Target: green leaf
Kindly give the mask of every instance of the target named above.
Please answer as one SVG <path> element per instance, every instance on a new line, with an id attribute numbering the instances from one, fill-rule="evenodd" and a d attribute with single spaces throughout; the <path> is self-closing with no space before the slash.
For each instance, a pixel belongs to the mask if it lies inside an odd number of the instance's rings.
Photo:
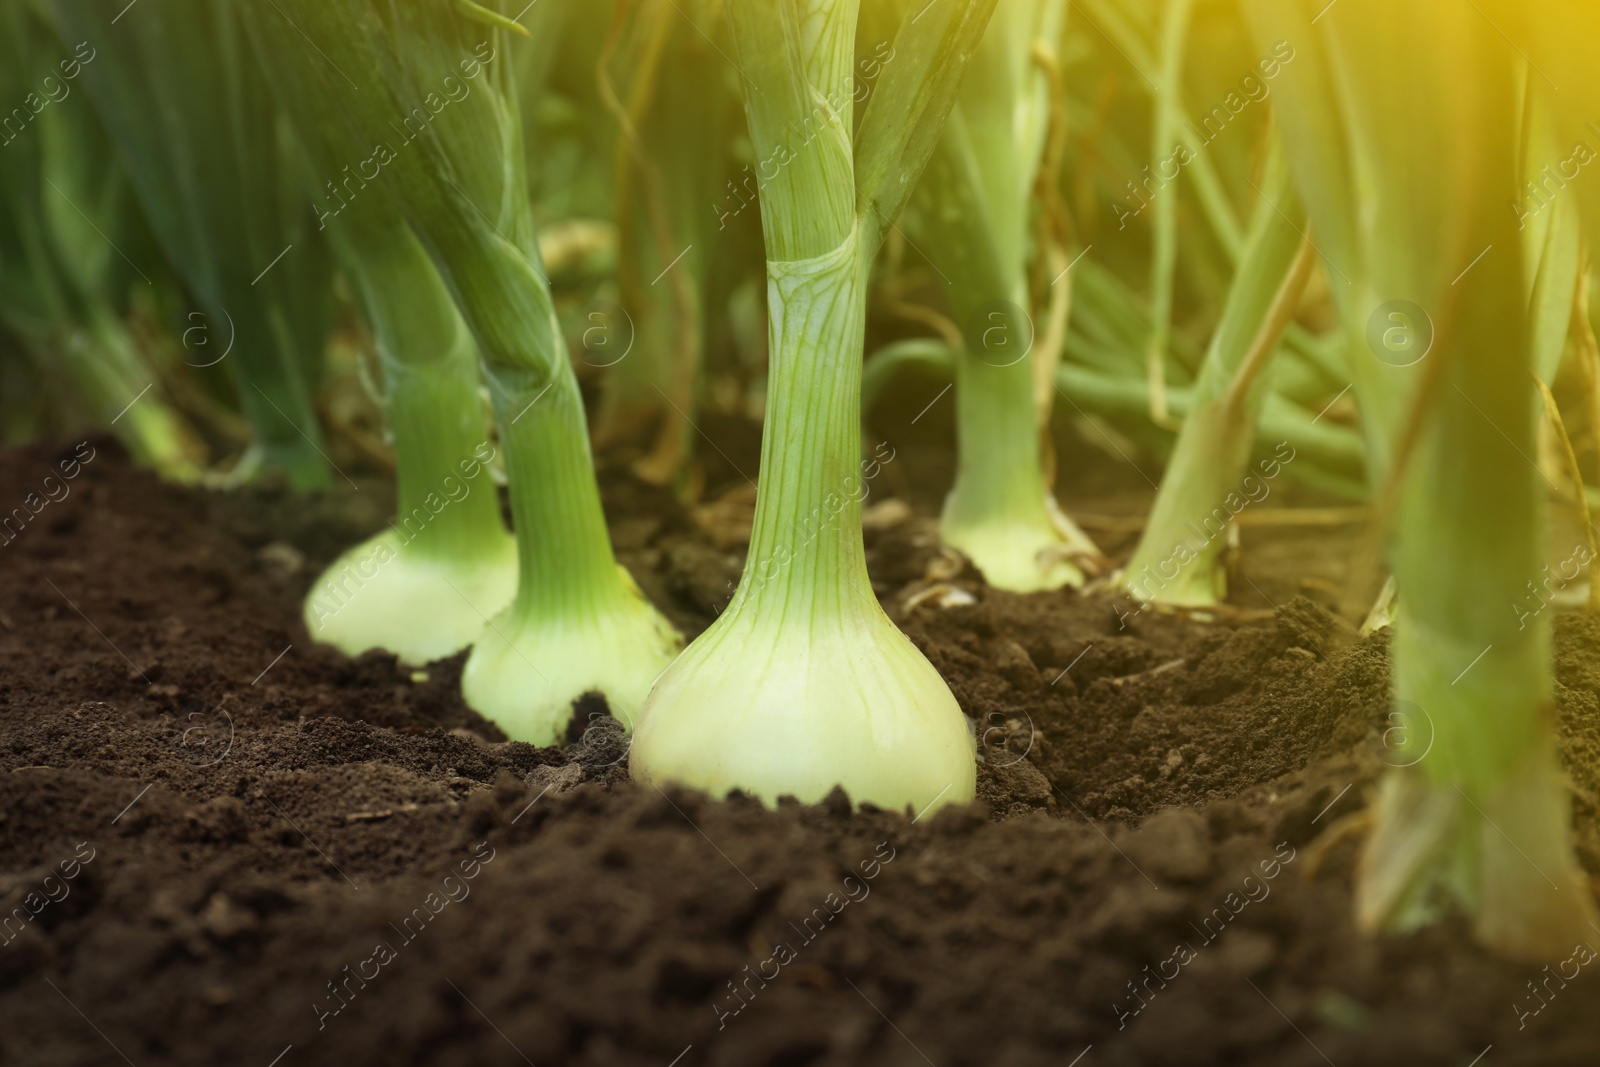
<path id="1" fill-rule="evenodd" d="M 862 119 L 855 143 L 855 169 L 862 255 L 870 259 L 905 205 L 923 169 L 934 150 L 957 95 L 966 68 L 983 35 L 997 0 L 932 0 L 925 7 L 907 13 L 893 44 L 893 61 L 886 63 Z"/>
<path id="2" fill-rule="evenodd" d="M 525 36 L 530 36 L 529 30 L 518 22 L 506 16 L 468 0 L 455 0 L 455 5 L 459 13 L 468 18 L 486 25 L 503 29 Z"/>

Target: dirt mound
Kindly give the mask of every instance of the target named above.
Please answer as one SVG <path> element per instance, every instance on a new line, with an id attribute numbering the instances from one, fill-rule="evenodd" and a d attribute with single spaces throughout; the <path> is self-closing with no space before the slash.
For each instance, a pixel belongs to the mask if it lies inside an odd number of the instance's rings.
<path id="1" fill-rule="evenodd" d="M 927 518 L 910 517 L 868 534 L 871 570 L 885 605 L 948 680 L 983 742 L 979 804 L 914 821 L 904 813 L 852 809 L 847 798 L 778 808 L 634 786 L 614 738 L 587 736 L 560 750 L 511 743 L 459 702 L 460 657 L 412 672 L 377 654 L 352 661 L 309 643 L 298 605 L 318 567 L 381 523 L 389 501 L 381 486 L 305 499 L 264 489 L 226 495 L 160 485 L 98 439 L 68 498 L 52 504 L 0 551 L 0 902 L 0 1062 L 22 1064 L 425 1064 L 764 1065 L 1471 1064 L 1564 1064 L 1595 1063 L 1600 1041 L 1586 1010 L 1600 988 L 1589 974 L 1532 1002 L 1528 985 L 1546 972 L 1487 958 L 1455 923 L 1376 943 L 1357 936 L 1348 917 L 1353 841 L 1318 836 L 1358 806 L 1379 773 L 1388 656 L 1384 638 L 1360 640 L 1316 602 L 1294 571 L 1254 568 L 1290 558 L 1270 530 L 1247 530 L 1244 564 L 1255 615 L 1211 624 L 1149 612 L 1124 620 L 1112 600 L 1066 592 L 1021 597 L 995 592 L 941 557 Z M 622 559 L 681 626 L 704 628 L 742 560 L 668 496 L 608 472 L 605 497 Z M 1559 707 L 1584 864 L 1600 871 L 1600 627 L 1565 617 L 1558 628 Z M 20 500 L 77 441 L 0 455 L 0 500 Z"/>

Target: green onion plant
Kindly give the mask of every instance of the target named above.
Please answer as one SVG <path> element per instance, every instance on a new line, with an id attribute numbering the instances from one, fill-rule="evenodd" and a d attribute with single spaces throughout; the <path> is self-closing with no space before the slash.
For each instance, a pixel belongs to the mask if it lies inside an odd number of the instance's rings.
<path id="1" fill-rule="evenodd" d="M 1600 87 L 1593 75 L 1593 43 L 1600 32 L 1600 10 L 1583 0 L 1545 0 L 1533 5 L 1510 0 L 1489 0 L 1488 13 L 1527 50 L 1527 67 L 1522 73 L 1531 108 L 1538 112 L 1541 121 L 1532 126 L 1527 142 L 1531 151 L 1508 207 L 1523 225 L 1529 215 L 1546 207 L 1576 206 L 1586 244 L 1592 256 L 1600 246 L 1600 184 L 1588 173 L 1600 155 Z M 1534 148 L 1542 134 L 1544 150 Z"/>
<path id="2" fill-rule="evenodd" d="M 512 600 L 517 588 L 517 546 L 503 523 L 489 462 L 495 453 L 480 392 L 477 346 L 427 251 L 402 214 L 393 186 L 382 182 L 377 152 L 353 163 L 344 124 L 323 118 L 323 102 L 348 90 L 337 71 L 315 54 L 279 14 L 254 7 L 243 9 L 261 59 L 288 114 L 295 118 L 311 193 L 324 232 L 372 330 L 378 354 L 383 405 L 395 455 L 397 512 L 388 529 L 346 551 L 315 581 L 304 603 L 304 621 L 311 635 L 354 656 L 373 648 L 395 653 L 402 662 L 423 663 L 466 649 Z"/>
<path id="3" fill-rule="evenodd" d="M 963 350 L 956 362 L 957 472 L 941 516 L 941 538 L 970 558 L 993 587 L 1023 592 L 1084 583 L 1083 564 L 1092 566 L 1100 554 L 1076 528 L 1064 523 L 1045 479 L 1041 437 L 1035 426 L 1035 367 L 1055 365 L 1062 334 L 1035 326 L 1034 308 L 1046 295 L 1029 291 L 1030 256 L 1031 206 L 1051 118 L 1051 86 L 1033 51 L 1061 39 L 1066 4 L 1060 0 L 1000 0 L 907 214 L 907 227 L 918 247 L 926 249 L 963 336 Z M 1066 284 L 1062 270 L 1051 284 Z"/>
<path id="4" fill-rule="evenodd" d="M 70 50 L 59 47 L 52 28 L 23 0 L 0 0 L 0 98 L 17 101 L 27 124 L 19 124 L 13 111 L 0 137 L 0 324 L 26 353 L 33 377 L 49 386 L 64 408 L 80 407 L 84 419 L 109 425 L 134 459 L 178 480 L 197 481 L 205 451 L 194 430 L 168 400 L 157 366 L 145 357 L 124 321 L 124 297 L 130 286 L 149 282 L 119 248 L 135 246 L 127 233 L 139 225 L 127 178 L 85 96 L 75 91 L 86 64 L 101 58 L 88 42 L 74 41 Z"/>
<path id="5" fill-rule="evenodd" d="M 281 12 L 258 10 L 259 19 L 288 16 L 335 70 L 361 88 L 327 97 L 298 123 L 342 124 L 341 140 L 352 159 L 382 156 L 380 171 L 369 182 L 390 192 L 444 280 L 478 346 L 509 482 L 518 564 L 517 596 L 500 615 L 463 596 L 486 623 L 462 673 L 464 699 L 515 739 L 548 745 L 565 737 L 576 701 L 590 693 L 602 693 L 615 716 L 629 725 L 657 675 L 676 653 L 681 639 L 614 559 L 589 452 L 585 413 L 540 259 L 526 183 L 522 128 L 508 34 L 523 32 L 505 13 L 471 3 L 373 5 L 360 0 L 281 0 Z M 281 33 L 268 48 L 290 48 L 293 42 Z"/>
<path id="6" fill-rule="evenodd" d="M 1275 378 L 1262 403 L 1251 461 L 1258 466 L 1278 458 L 1280 444 L 1285 444 L 1294 461 L 1280 470 L 1284 477 L 1358 502 L 1367 498 L 1362 438 L 1355 430 L 1332 419 L 1316 417 L 1342 387 L 1311 393 L 1321 404 L 1308 410 L 1283 389 L 1284 368 L 1295 365 L 1284 345 L 1274 360 Z M 1149 420 L 1149 385 L 1136 362 L 1127 358 L 1128 348 L 1115 341 L 1104 345 L 1083 335 L 1069 335 L 1067 350 L 1070 357 L 1055 370 L 1054 387 L 1076 414 L 1102 419 L 1150 455 L 1153 462 L 1165 462 L 1174 452 L 1175 434 Z M 910 376 L 922 377 L 937 389 L 955 380 L 957 352 L 941 340 L 917 338 L 887 344 L 869 359 L 863 377 L 863 408 L 870 409 L 875 401 L 891 394 Z M 1086 258 L 1073 271 L 1081 274 L 1076 311 L 1095 310 L 1094 301 L 1126 299 L 1137 331 L 1140 309 L 1132 294 L 1115 287 Z M 1193 380 L 1167 389 L 1168 410 L 1180 421 L 1186 419 L 1193 406 Z M 1109 457 L 1121 463 L 1130 459 L 1107 446 Z"/>
<path id="7" fill-rule="evenodd" d="M 612 46 L 600 60 L 601 88 L 619 126 L 615 179 L 619 238 L 618 285 L 632 346 L 626 355 L 597 349 L 590 358 L 607 368 L 595 435 L 601 442 L 621 439 L 655 423 L 654 438 L 646 456 L 633 466 L 637 475 L 657 485 L 674 481 L 691 455 L 711 309 L 708 304 L 714 260 L 725 250 L 721 235 L 729 223 L 723 187 L 730 104 L 737 100 L 727 81 L 736 75 L 717 52 L 717 38 L 727 38 L 719 4 L 704 0 L 687 0 L 677 8 L 671 0 L 624 0 L 613 17 Z"/>
<path id="8" fill-rule="evenodd" d="M 919 809 L 971 800 L 975 787 L 974 743 L 968 722 L 940 675 L 882 611 L 868 579 L 860 524 L 861 498 L 873 472 L 861 461 L 860 394 L 866 288 L 870 263 L 934 148 L 966 63 L 978 44 L 994 3 L 934 4 L 905 16 L 855 135 L 853 108 L 857 4 L 849 0 L 734 0 L 729 6 L 753 147 L 758 159 L 784 160 L 759 194 L 768 277 L 769 383 L 754 527 L 742 580 L 729 606 L 660 678 L 641 715 L 631 753 L 632 775 L 650 784 L 682 783 L 719 796 L 738 788 L 772 803 L 785 794 L 813 803 L 839 785 L 856 801 Z"/>
<path id="9" fill-rule="evenodd" d="M 1305 214 L 1280 152 L 1271 157 L 1234 282 L 1192 390 L 1190 404 L 1138 545 L 1116 584 L 1139 599 L 1192 607 L 1214 606 L 1227 596 L 1224 550 L 1234 516 L 1270 491 L 1267 484 L 1295 454 L 1292 445 L 1257 471 L 1251 469 L 1252 450 L 1262 409 L 1271 390 L 1269 369 L 1283 331 L 1294 314 L 1313 265 L 1312 247 L 1305 235 Z"/>
<path id="10" fill-rule="evenodd" d="M 299 182 L 265 77 L 249 50 L 235 5 L 219 0 L 146 0 L 133 8 L 107 0 L 59 0 L 50 7 L 63 40 L 86 41 L 98 57 L 83 65 L 81 79 L 125 165 L 153 233 L 203 315 L 211 344 L 224 349 L 242 410 L 254 431 L 253 449 L 236 474 L 281 469 L 296 488 L 325 487 L 332 477 L 313 400 L 320 375 L 329 299 L 330 264 Z"/>
<path id="11" fill-rule="evenodd" d="M 1350 361 L 1397 599 L 1392 644 L 1394 709 L 1407 728 L 1379 788 L 1357 876 L 1356 915 L 1364 928 L 1410 928 L 1454 909 L 1468 915 L 1478 939 L 1498 951 L 1538 959 L 1565 951 L 1592 933 L 1595 902 L 1572 851 L 1569 792 L 1558 763 L 1552 709 L 1550 612 L 1524 621 L 1508 610 L 1540 568 L 1543 484 L 1531 460 L 1535 412 L 1527 289 L 1516 216 L 1506 209 L 1518 186 L 1518 102 L 1524 61 L 1472 5 L 1394 5 L 1375 0 L 1346 0 L 1317 19 L 1316 3 L 1252 0 L 1247 6 L 1259 42 L 1290 39 L 1302 55 L 1280 80 L 1277 111 L 1287 151 L 1350 343 Z"/>

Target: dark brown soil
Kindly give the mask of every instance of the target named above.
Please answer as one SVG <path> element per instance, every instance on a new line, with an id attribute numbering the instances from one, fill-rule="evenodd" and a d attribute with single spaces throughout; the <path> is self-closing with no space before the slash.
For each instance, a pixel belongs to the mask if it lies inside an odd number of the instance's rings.
<path id="1" fill-rule="evenodd" d="M 1094 594 L 996 594 L 940 554 L 929 518 L 948 468 L 913 449 L 888 483 L 922 514 L 867 534 L 874 578 L 889 610 L 943 673 L 985 741 L 979 804 L 923 819 L 831 802 L 778 808 L 637 787 L 626 779 L 622 751 L 592 737 L 561 751 L 508 742 L 458 699 L 459 658 L 415 674 L 376 654 L 353 662 L 308 642 L 297 607 L 318 567 L 382 522 L 388 498 L 378 485 L 309 500 L 265 489 L 223 495 L 162 485 L 101 441 L 79 476 L 0 552 L 0 910 L 32 917 L 0 935 L 0 1064 L 552 1065 L 1038 1065 L 1593 1064 L 1600 1061 L 1593 975 L 1582 976 L 1518 1028 L 1538 966 L 1499 962 L 1474 948 L 1458 923 L 1380 942 L 1360 938 L 1349 920 L 1354 837 L 1318 837 L 1358 808 L 1378 775 L 1388 665 L 1384 638 L 1361 640 L 1327 609 L 1351 574 L 1359 528 L 1246 528 L 1239 617 L 1207 623 L 1149 612 L 1123 621 L 1114 602 Z M 651 595 L 692 633 L 721 609 L 743 551 L 661 493 L 608 472 L 605 494 L 621 556 Z M 1560 722 L 1575 783 L 1581 860 L 1600 873 L 1600 628 L 1583 618 L 1559 623 Z M 0 506 L 19 504 L 76 442 L 0 454 Z M 1072 498 L 1084 513 L 1136 515 L 1147 497 L 1111 485 Z M 1194 956 L 1170 982 L 1148 978 L 1183 942 Z M 1124 552 L 1132 535 L 1105 531 L 1104 543 Z M 956 588 L 976 602 L 941 608 Z"/>

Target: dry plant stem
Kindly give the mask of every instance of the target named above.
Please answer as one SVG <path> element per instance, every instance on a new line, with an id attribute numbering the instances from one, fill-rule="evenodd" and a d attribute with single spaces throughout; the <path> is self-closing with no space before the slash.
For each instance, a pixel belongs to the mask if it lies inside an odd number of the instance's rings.
<path id="1" fill-rule="evenodd" d="M 664 393 L 669 402 L 659 421 L 656 438 L 649 454 L 633 466 L 633 471 L 646 481 L 659 485 L 668 484 L 680 472 L 690 453 L 690 412 L 695 408 L 695 387 L 699 377 L 704 341 L 704 309 L 700 292 L 689 280 L 689 271 L 685 269 L 674 278 L 672 288 L 675 303 L 674 326 Z"/>
<path id="2" fill-rule="evenodd" d="M 1588 422 L 1594 450 L 1600 454 L 1600 343 L 1597 339 L 1588 312 L 1590 286 L 1589 263 L 1586 253 L 1584 268 L 1580 272 L 1571 312 L 1571 338 L 1579 353 L 1578 367 L 1584 376 Z"/>
<path id="3" fill-rule="evenodd" d="M 961 345 L 961 330 L 951 318 L 934 309 L 918 304 L 896 299 L 888 305 L 888 310 L 900 317 L 932 328 L 951 349 L 959 349 Z"/>
<path id="4" fill-rule="evenodd" d="M 1056 393 L 1055 379 L 1062 357 L 1070 314 L 1072 284 L 1066 255 L 1061 246 L 1051 242 L 1046 244 L 1042 261 L 1053 273 L 1054 283 L 1047 282 L 1049 295 L 1046 307 L 1045 327 L 1040 344 L 1032 355 L 1035 428 L 1039 439 L 1041 471 L 1043 485 L 1054 485 L 1056 473 L 1056 458 L 1051 423 Z"/>
<path id="5" fill-rule="evenodd" d="M 1590 283 L 1589 278 L 1590 259 L 1585 248 L 1572 305 L 1570 335 L 1577 352 L 1577 366 L 1583 380 L 1591 440 L 1596 451 L 1600 453 L 1600 345 L 1597 341 L 1588 313 Z M 1596 581 L 1591 571 L 1587 608 L 1590 613 L 1600 613 L 1600 581 Z"/>
<path id="6" fill-rule="evenodd" d="M 1389 575 L 1385 579 L 1371 606 L 1368 610 L 1358 631 L 1359 636 L 1366 637 L 1393 624 L 1396 607 L 1396 586 L 1393 576 Z"/>
<path id="7" fill-rule="evenodd" d="M 604 50 L 596 66 L 601 98 L 616 117 L 622 134 L 615 170 L 618 230 L 620 239 L 619 280 L 626 305 L 634 309 L 643 350 L 609 369 L 596 440 L 614 440 L 642 422 L 656 421 L 657 429 L 650 453 L 634 465 L 634 473 L 654 484 L 668 484 L 680 471 L 689 454 L 691 420 L 704 343 L 703 300 L 690 266 L 665 272 L 666 300 L 651 294 L 640 269 L 646 247 L 654 249 L 654 263 L 667 268 L 675 256 L 695 242 L 694 227 L 680 212 L 675 225 L 667 194 L 683 195 L 686 190 L 669 188 L 674 180 L 683 182 L 681 172 L 667 177 L 662 160 L 640 132 L 643 124 L 681 101 L 663 101 L 662 84 L 665 55 L 675 32 L 682 32 L 683 13 L 662 0 L 645 0 L 644 45 L 636 58 L 627 105 L 618 98 L 609 72 L 630 0 L 618 0 Z M 635 233 L 635 197 L 643 201 L 649 234 Z"/>
<path id="8" fill-rule="evenodd" d="M 613 168 L 618 236 L 618 284 L 623 303 L 647 322 L 634 324 L 642 344 L 623 362 L 608 368 L 594 433 L 595 443 L 611 443 L 659 415 L 665 406 L 655 388 L 662 356 L 646 307 L 654 303 L 641 276 L 643 235 L 636 233 L 638 200 L 642 200 L 651 239 L 660 251 L 670 247 L 666 214 L 650 155 L 638 131 L 656 97 L 656 80 L 669 36 L 666 20 L 675 16 L 666 3 L 632 0 L 616 0 L 602 51 L 594 66 L 600 100 L 618 122 L 618 148 Z M 643 42 L 631 56 L 626 103 L 619 96 L 610 70 L 625 31 L 631 29 Z M 638 22 L 632 28 L 627 20 L 631 10 Z"/>
<path id="9" fill-rule="evenodd" d="M 1061 171 L 1067 145 L 1066 92 L 1054 41 L 1036 38 L 1029 56 L 1046 77 L 1048 114 L 1043 146 L 1033 191 L 1039 205 L 1036 243 L 1042 253 L 1037 256 L 1033 292 L 1049 292 L 1043 341 L 1034 361 L 1035 419 L 1040 436 L 1044 484 L 1054 485 L 1056 460 L 1050 426 L 1056 393 L 1055 376 L 1063 355 L 1071 307 L 1072 281 L 1067 249 L 1076 245 L 1071 217 L 1062 197 Z"/>
<path id="10" fill-rule="evenodd" d="M 1542 398 L 1544 413 L 1552 428 L 1560 445 L 1567 475 L 1572 480 L 1573 492 L 1591 559 L 1600 558 L 1600 552 L 1597 552 L 1594 526 L 1578 459 L 1555 398 L 1548 385 L 1535 376 L 1534 380 Z M 1589 610 L 1594 610 L 1595 594 L 1592 584 L 1589 599 Z"/>

